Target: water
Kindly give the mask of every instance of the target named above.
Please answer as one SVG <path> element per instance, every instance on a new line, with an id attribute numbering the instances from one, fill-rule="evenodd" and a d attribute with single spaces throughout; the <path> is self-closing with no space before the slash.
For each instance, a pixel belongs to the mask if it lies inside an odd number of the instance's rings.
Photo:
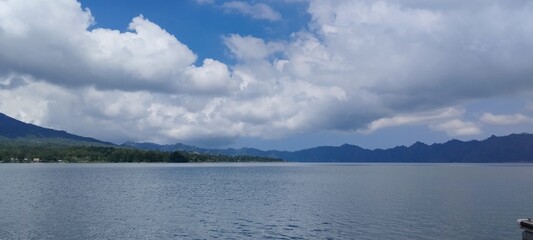
<path id="1" fill-rule="evenodd" d="M 0 239 L 280 239 L 522 239 L 515 219 L 533 216 L 533 165 L 432 164 L 412 165 L 377 164 L 253 164 L 0 164 Z"/>

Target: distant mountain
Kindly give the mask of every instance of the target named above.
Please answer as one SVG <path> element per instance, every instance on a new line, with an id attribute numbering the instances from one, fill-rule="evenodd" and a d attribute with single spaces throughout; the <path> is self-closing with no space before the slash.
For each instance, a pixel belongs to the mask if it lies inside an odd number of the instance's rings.
<path id="1" fill-rule="evenodd" d="M 171 145 L 160 145 L 153 143 L 144 143 L 126 142 L 122 146 L 130 148 L 171 152 L 178 150 L 188 152 L 215 155 L 240 156 L 250 156 L 274 158 L 298 162 L 413 162 L 417 163 L 430 162 L 484 163 L 515 162 L 533 162 L 533 134 L 523 133 L 500 137 L 493 136 L 481 141 L 466 141 L 452 140 L 445 143 L 438 143 L 429 145 L 419 142 L 408 147 L 400 146 L 394 148 L 369 150 L 353 145 L 346 144 L 341 146 L 322 146 L 293 152 L 272 150 L 264 151 L 252 148 L 229 149 L 217 149 L 201 148 L 180 143 Z M 35 143 L 58 143 L 64 145 L 97 145 L 116 146 L 114 144 L 87 137 L 80 136 L 57 130 L 41 127 L 31 124 L 25 123 L 0 113 L 0 141 L 17 142 L 22 144 Z"/>
<path id="2" fill-rule="evenodd" d="M 292 153 L 291 152 L 279 151 L 275 150 L 263 151 L 258 149 L 252 148 L 242 148 L 238 149 L 232 148 L 223 149 L 207 148 L 202 148 L 194 146 L 184 144 L 180 143 L 174 144 L 162 145 L 154 143 L 145 142 L 139 143 L 128 141 L 121 145 L 127 147 L 140 149 L 147 150 L 152 150 L 170 152 L 176 151 L 195 152 L 199 153 L 216 155 L 239 156 L 252 156 L 267 157 L 280 158 L 279 156 Z"/>
<path id="3" fill-rule="evenodd" d="M 127 146 L 152 150 L 171 151 L 179 150 L 213 154 L 217 154 L 233 156 L 243 155 L 278 158 L 289 161 L 302 162 L 400 162 L 423 163 L 427 162 L 436 163 L 456 162 L 457 163 L 490 163 L 513 162 L 533 162 L 533 134 L 522 133 L 501 137 L 492 136 L 486 140 L 480 141 L 473 140 L 465 142 L 457 140 L 452 140 L 445 143 L 438 143 L 430 145 L 418 142 L 408 147 L 404 146 L 399 146 L 394 148 L 370 150 L 353 145 L 346 144 L 341 146 L 333 147 L 323 146 L 293 152 L 272 150 L 266 151 L 251 148 L 231 149 L 214 149 L 200 148 L 183 144 L 167 145 L 159 145 L 151 143 L 144 143 L 140 144 L 132 143 L 126 143 Z"/>
<path id="4" fill-rule="evenodd" d="M 69 132 L 40 127 L 32 124 L 21 122 L 4 114 L 0 113 L 0 138 L 10 139 L 43 140 L 59 140 L 65 143 L 69 141 L 77 142 L 81 142 L 91 144 L 96 144 L 113 145 L 110 143 L 102 141 L 92 138 L 80 136 L 68 133 Z"/>
<path id="5" fill-rule="evenodd" d="M 161 145 L 153 143 L 146 142 L 140 143 L 129 141 L 122 144 L 122 146 L 127 147 L 146 150 L 151 150 L 167 152 L 172 152 L 177 150 L 181 151 L 190 152 L 204 152 L 208 149 L 204 149 L 193 146 L 182 144 L 180 143 L 168 145 Z"/>
<path id="6" fill-rule="evenodd" d="M 382 149 L 370 150 L 351 145 L 345 145 L 338 147 L 322 147 L 303 150 L 294 152 L 285 158 L 286 160 L 308 162 L 409 162 L 422 163 L 426 162 L 443 163 L 449 162 L 466 163 L 530 162 L 533 162 L 533 134 L 513 134 L 508 136 L 500 137 L 492 136 L 484 141 L 469 141 L 465 142 L 457 140 L 453 140 L 443 143 L 428 145 L 418 142 L 408 147 L 402 146 L 384 150 Z"/>

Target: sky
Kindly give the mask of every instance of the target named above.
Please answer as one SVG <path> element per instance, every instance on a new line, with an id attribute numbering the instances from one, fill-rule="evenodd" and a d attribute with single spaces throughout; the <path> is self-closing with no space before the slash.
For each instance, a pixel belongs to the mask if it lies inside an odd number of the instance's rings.
<path id="1" fill-rule="evenodd" d="M 533 2 L 525 0 L 436 0 L 432 1 L 412 0 L 252 0 L 248 1 L 188 0 L 179 1 L 147 0 L 53 0 L 0 0 L 0 112 L 26 122 L 120 144 L 126 141 L 153 142 L 162 144 L 183 143 L 206 147 L 252 147 L 262 149 L 294 150 L 325 145 L 353 144 L 370 149 L 409 145 L 419 141 L 429 144 L 443 142 L 451 139 L 470 140 L 532 131 L 533 127 Z"/>

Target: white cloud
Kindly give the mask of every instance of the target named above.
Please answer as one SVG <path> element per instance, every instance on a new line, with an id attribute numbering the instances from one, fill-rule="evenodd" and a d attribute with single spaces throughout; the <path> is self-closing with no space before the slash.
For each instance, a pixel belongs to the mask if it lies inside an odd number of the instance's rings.
<path id="1" fill-rule="evenodd" d="M 236 83 L 230 78 L 230 73 L 228 67 L 224 64 L 218 61 L 211 59 L 204 59 L 202 67 L 196 67 L 192 66 L 184 71 L 184 78 L 189 80 L 179 87 L 182 91 L 190 93 L 197 93 L 212 94 L 216 95 L 220 93 L 229 94 L 231 90 L 237 87 Z"/>
<path id="2" fill-rule="evenodd" d="M 432 130 L 445 132 L 451 136 L 464 136 L 477 135 L 483 133 L 477 123 L 458 119 L 463 116 L 465 112 L 465 109 L 447 108 L 437 110 L 426 112 L 422 112 L 411 114 L 403 114 L 388 118 L 383 118 L 370 122 L 365 129 L 361 131 L 362 133 L 369 134 L 380 129 L 392 127 L 396 127 L 412 125 L 426 125 Z"/>
<path id="3" fill-rule="evenodd" d="M 272 138 L 300 133 L 332 130 L 369 133 L 388 127 L 411 125 L 429 125 L 431 129 L 457 136 L 480 134 L 481 130 L 475 122 L 460 120 L 466 112 L 456 108 L 466 102 L 533 90 L 531 55 L 533 51 L 533 3 L 519 0 L 501 1 L 399 1 L 395 0 L 383 1 L 311 1 L 309 7 L 311 21 L 307 28 L 293 34 L 286 41 L 266 40 L 247 35 L 229 34 L 222 40 L 238 61 L 233 67 L 213 59 L 202 59 L 197 66 L 197 55 L 173 35 L 141 15 L 132 19 L 127 32 L 92 27 L 94 21 L 90 11 L 81 9 L 80 4 L 72 0 L 36 1 L 0 1 L 0 111 L 24 120 L 108 140 L 140 140 L 165 142 L 246 137 Z M 224 3 L 225 8 L 260 19 L 279 20 L 281 15 L 262 3 L 233 2 Z M 503 116 L 486 114 L 484 122 L 523 121 L 521 115 Z"/>
<path id="4" fill-rule="evenodd" d="M 482 132 L 478 125 L 477 124 L 473 122 L 463 121 L 458 119 L 454 119 L 446 122 L 433 125 L 429 126 L 434 130 L 439 131 L 445 131 L 448 135 L 453 136 L 468 136 L 481 134 Z"/>
<path id="5" fill-rule="evenodd" d="M 532 124 L 533 122 L 533 118 L 527 116 L 520 113 L 511 115 L 495 115 L 491 113 L 485 113 L 481 116 L 480 120 L 485 123 L 489 124 L 498 125 L 506 125 L 527 124 Z"/>
<path id="6" fill-rule="evenodd" d="M 282 51 L 285 47 L 282 43 L 276 42 L 266 42 L 262 39 L 251 36 L 241 36 L 236 34 L 232 34 L 229 36 L 224 38 L 224 42 L 231 52 L 237 59 L 247 61 L 245 60 L 264 59 L 273 54 Z"/>
<path id="7" fill-rule="evenodd" d="M 426 124 L 433 123 L 436 121 L 441 121 L 457 117 L 464 114 L 464 110 L 458 110 L 454 108 L 445 108 L 434 111 L 418 113 L 407 115 L 408 114 L 398 115 L 393 117 L 387 118 L 383 118 L 375 120 L 368 124 L 366 128 L 362 132 L 367 134 L 383 128 L 402 126 L 407 125 L 422 124 Z"/>
<path id="8" fill-rule="evenodd" d="M 173 71 L 178 71 L 189 66 L 196 61 L 196 56 L 190 49 L 157 25 L 145 19 L 142 15 L 133 19 L 128 28 L 131 32 L 122 33 L 113 30 L 97 28 L 89 32 L 90 40 L 90 47 L 94 47 L 87 52 L 90 56 L 90 60 L 96 63 L 101 63 L 99 67 L 103 67 L 110 66 L 114 68 L 121 67 L 119 69 L 129 73 L 133 73 L 136 78 L 149 80 L 160 78 L 167 79 L 172 76 Z"/>
<path id="9" fill-rule="evenodd" d="M 221 94 L 227 91 L 218 92 L 220 85 L 226 85 L 230 76 L 225 66 L 214 71 L 212 61 L 206 61 L 210 66 L 195 66 L 196 56 L 189 48 L 156 24 L 141 16 L 133 18 L 126 32 L 101 28 L 87 29 L 94 23 L 90 11 L 81 9 L 79 3 L 69 0 L 59 0 L 51 4 L 46 1 L 32 1 L 31 4 L 17 1 L 2 1 L 0 7 L 0 38 L 4 40 L 0 42 L 0 72 L 29 73 L 36 78 L 45 80 L 59 85 L 70 86 L 93 86 L 106 89 L 119 89 L 129 91 L 146 90 L 162 92 L 176 92 Z M 222 81 L 213 85 L 198 87 L 198 79 L 188 78 L 192 68 L 197 75 L 205 75 L 216 74 L 213 78 Z"/>
<path id="10" fill-rule="evenodd" d="M 233 11 L 249 16 L 254 19 L 268 20 L 272 21 L 276 21 L 281 20 L 281 14 L 266 4 L 262 3 L 251 4 L 244 1 L 229 1 L 222 4 L 222 8 L 229 12 L 233 12 Z"/>
<path id="11" fill-rule="evenodd" d="M 0 88 L 0 111 L 12 117 L 19 119 L 19 120 L 35 124 L 42 124 L 44 119 L 49 111 L 48 105 L 51 103 L 49 97 L 54 96 L 58 96 L 65 97 L 58 93 L 62 91 L 61 89 L 42 82 L 36 82 L 29 76 L 19 76 L 12 75 L 2 78 L 2 82 L 10 82 L 15 80 L 18 81 L 24 81 L 26 84 L 13 88 Z M 43 97 L 39 97 L 34 93 L 42 91 Z"/>
<path id="12" fill-rule="evenodd" d="M 427 112 L 456 105 L 472 99 L 480 100 L 511 93 L 533 91 L 533 83 L 528 76 L 530 59 L 519 52 L 533 52 L 533 37 L 526 34 L 533 33 L 533 24 L 516 24 L 530 22 L 533 5 L 529 3 L 514 1 L 514 5 L 503 3 L 490 4 L 479 2 L 475 7 L 461 2 L 432 4 L 416 1 L 311 1 L 309 12 L 314 20 L 310 25 L 314 32 L 303 31 L 295 34 L 284 52 L 283 67 L 278 69 L 291 79 L 304 79 L 311 84 L 336 86 L 345 91 L 348 105 L 333 105 L 323 110 L 333 129 L 364 129 L 369 123 L 371 128 L 422 120 L 412 119 L 406 116 L 418 116 Z M 478 131 L 470 128 L 470 134 Z M 343 122 L 334 120 L 348 118 Z"/>
<path id="13" fill-rule="evenodd" d="M 233 129 L 228 121 L 218 116 L 217 109 L 221 107 L 220 101 L 207 99 L 200 107 L 200 111 L 191 107 L 186 98 L 173 95 L 144 92 L 129 92 L 118 90 L 99 90 L 92 87 L 73 89 L 67 89 L 48 83 L 29 78 L 26 85 L 13 89 L 0 89 L 0 111 L 18 119 L 79 134 L 117 142 L 131 140 L 165 142 L 174 142 L 178 139 L 184 140 L 199 139 L 210 137 L 225 137 L 244 133 Z"/>

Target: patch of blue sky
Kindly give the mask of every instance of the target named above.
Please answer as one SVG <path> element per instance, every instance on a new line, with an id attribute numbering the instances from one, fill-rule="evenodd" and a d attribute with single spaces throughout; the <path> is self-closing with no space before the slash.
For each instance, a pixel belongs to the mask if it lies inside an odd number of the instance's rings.
<path id="1" fill-rule="evenodd" d="M 310 18 L 306 11 L 308 3 L 300 2 L 293 3 L 277 2 L 268 3 L 275 10 L 281 14 L 281 19 L 276 21 L 261 19 L 254 19 L 248 16 L 234 12 L 228 12 L 219 5 L 215 4 L 199 4 L 195 1 L 189 0 L 180 1 L 144 0 L 116 0 L 112 1 L 84 0 L 80 2 L 83 8 L 89 8 L 97 23 L 91 28 L 107 28 L 122 31 L 128 31 L 128 25 L 134 17 L 141 15 L 160 26 L 190 48 L 198 57 L 196 64 L 201 64 L 204 59 L 211 58 L 230 64 L 234 64 L 235 60 L 230 54 L 223 42 L 223 37 L 233 34 L 258 37 L 267 41 L 288 41 L 292 34 L 306 28 Z"/>

